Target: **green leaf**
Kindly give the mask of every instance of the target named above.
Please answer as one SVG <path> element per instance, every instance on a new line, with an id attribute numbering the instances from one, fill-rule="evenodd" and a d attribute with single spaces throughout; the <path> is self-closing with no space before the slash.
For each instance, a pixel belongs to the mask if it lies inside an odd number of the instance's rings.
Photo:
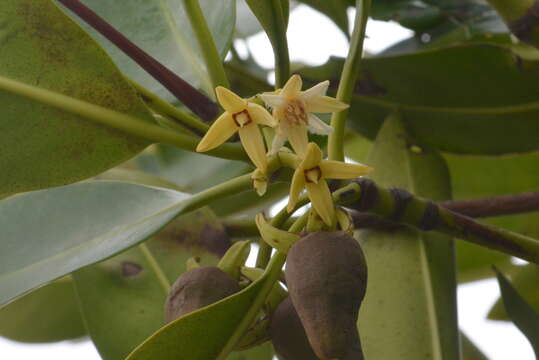
<path id="1" fill-rule="evenodd" d="M 140 47 L 170 69 L 196 87 L 204 89 L 209 95 L 213 97 L 213 89 L 202 58 L 192 29 L 181 0 L 133 0 L 113 1 L 85 0 L 84 3 Z M 200 4 L 219 52 L 223 59 L 229 50 L 235 25 L 236 13 L 235 0 L 201 0 Z M 153 92 L 171 99 L 172 98 L 161 85 L 118 49 L 86 24 L 81 24 L 89 33 L 93 35 L 107 51 L 125 74 Z"/>
<path id="2" fill-rule="evenodd" d="M 450 152 L 477 154 L 500 154 L 514 152 L 525 152 L 538 149 L 539 124 L 536 120 L 539 113 L 539 104 L 536 97 L 539 81 L 539 72 L 529 71 L 539 65 L 537 52 L 522 53 L 521 48 L 481 44 L 468 44 L 403 55 L 366 58 L 362 64 L 362 73 L 352 104 L 349 126 L 372 139 L 378 131 L 384 118 L 395 108 L 400 109 L 408 131 L 422 145 Z M 333 79 L 333 84 L 338 83 L 335 74 L 339 74 L 344 60 L 334 58 L 321 67 L 307 68 L 300 71 L 306 81 L 313 83 L 327 79 Z"/>
<path id="3" fill-rule="evenodd" d="M 152 359 L 169 360 L 205 360 L 216 359 L 231 336 L 263 286 L 267 278 L 263 277 L 238 293 L 202 309 L 180 318 L 162 328 L 137 348 L 126 360 L 148 360 Z"/>
<path id="4" fill-rule="evenodd" d="M 4 0 L 0 13 L 2 52 L 0 59 L 0 76 L 58 92 L 149 121 L 151 116 L 133 90 L 99 46 L 49 0 Z M 0 196 L 72 183 L 98 174 L 132 157 L 148 145 L 145 141 L 131 137 L 53 108 L 0 90 L 0 106 L 2 110 L 0 121 L 0 142 L 2 149 L 0 168 L 9 170 L 0 173 Z"/>
<path id="5" fill-rule="evenodd" d="M 104 182 L 98 181 L 78 184 L 52 189 L 22 194 L 10 197 L 0 202 L 0 226 L 3 234 L 0 242 L 0 304 L 4 304 L 16 297 L 40 285 L 87 265 L 100 261 L 136 244 L 154 233 L 183 211 L 188 204 L 188 198 L 186 194 L 170 190 L 118 182 Z"/>
<path id="6" fill-rule="evenodd" d="M 150 335 L 164 325 L 164 304 L 168 291 L 160 282 L 155 270 L 151 257 L 157 262 L 158 270 L 164 274 L 170 285 L 186 270 L 186 261 L 192 257 L 198 257 L 202 266 L 216 265 L 218 258 L 231 245 L 223 229 L 209 210 L 200 210 L 178 218 L 152 239 L 145 243 L 149 254 L 138 246 L 108 260 L 79 270 L 73 273 L 78 295 L 88 331 L 103 360 L 122 360 Z"/>
<path id="7" fill-rule="evenodd" d="M 472 342 L 468 336 L 461 331 L 460 336 L 461 334 L 462 352 L 462 360 L 489 360 L 478 347 Z"/>
<path id="8" fill-rule="evenodd" d="M 392 232 L 386 232 L 366 230 L 360 232 L 360 242 L 365 252 L 369 273 L 366 297 L 360 312 L 358 324 L 366 358 L 390 360 L 413 359 L 459 359 L 459 336 L 457 324 L 454 246 L 451 238 L 437 233 L 420 232 L 412 229 L 403 229 Z M 448 170 L 444 161 L 437 153 L 425 148 L 419 151 L 412 146 L 415 142 L 406 132 L 399 117 L 394 113 L 385 122 L 365 163 L 376 168 L 371 178 L 382 186 L 406 189 L 418 196 L 439 200 L 448 199 L 451 195 Z"/>
<path id="9" fill-rule="evenodd" d="M 32 292 L 0 309 L 0 336 L 22 342 L 39 343 L 54 342 L 79 338 L 87 334 L 75 295 L 72 278 L 68 276 L 50 283 Z"/>
<path id="10" fill-rule="evenodd" d="M 530 264 L 515 269 L 511 276 L 512 282 L 516 288 L 518 288 L 521 295 L 536 312 L 539 313 L 539 288 L 537 285 L 539 282 L 539 267 L 536 265 Z M 501 298 L 498 299 L 489 312 L 488 319 L 497 320 L 512 321 L 506 311 Z"/>
<path id="11" fill-rule="evenodd" d="M 528 339 L 535 352 L 536 357 L 539 357 L 539 313 L 534 310 L 511 284 L 502 273 L 501 273 L 495 268 L 505 308 L 507 312 L 515 324 L 523 333 Z"/>
<path id="12" fill-rule="evenodd" d="M 299 0 L 303 3 L 313 8 L 329 17 L 339 28 L 348 38 L 349 34 L 349 23 L 348 19 L 347 12 L 348 5 L 344 1 L 340 0 L 327 1 L 325 0 Z"/>
<path id="13" fill-rule="evenodd" d="M 272 360 L 274 355 L 273 347 L 269 341 L 263 344 L 247 350 L 239 352 L 235 352 L 229 355 L 228 360 Z"/>

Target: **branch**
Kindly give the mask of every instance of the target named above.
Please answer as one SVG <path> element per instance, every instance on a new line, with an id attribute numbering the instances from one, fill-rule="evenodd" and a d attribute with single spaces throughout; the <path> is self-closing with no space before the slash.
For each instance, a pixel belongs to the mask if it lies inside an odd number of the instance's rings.
<path id="1" fill-rule="evenodd" d="M 357 228 L 394 231 L 406 225 L 426 231 L 431 230 L 438 231 L 486 247 L 490 248 L 537 263 L 539 262 L 539 241 L 525 236 L 502 229 L 478 223 L 467 216 L 478 217 L 485 217 L 514 214 L 535 211 L 539 211 L 539 192 L 533 192 L 511 195 L 460 201 L 447 201 L 438 203 L 418 198 L 401 189 L 386 189 L 379 187 L 371 181 L 366 179 L 360 179 L 334 192 L 334 196 L 339 204 L 345 205 L 349 211 Z M 242 219 L 226 221 L 225 226 L 228 234 L 232 237 L 258 236 L 258 231 L 253 221 Z"/>
<path id="2" fill-rule="evenodd" d="M 489 248 L 509 254 L 539 264 L 539 241 L 532 238 L 503 229 L 478 223 L 471 218 L 461 214 L 454 212 L 431 201 L 419 198 L 402 189 L 386 189 L 378 186 L 370 179 L 358 179 L 337 191 L 339 195 L 339 203 L 359 211 L 373 213 L 393 222 L 411 226 L 426 231 L 434 230 Z"/>
<path id="3" fill-rule="evenodd" d="M 98 15 L 78 0 L 57 0 L 115 45 L 166 88 L 179 100 L 203 120 L 208 123 L 212 122 L 218 114 L 219 110 L 217 104 L 159 62 L 136 45 Z"/>
<path id="4" fill-rule="evenodd" d="M 464 215 L 474 218 L 482 218 L 508 215 L 521 214 L 535 211 L 539 211 L 539 192 L 527 192 L 525 193 L 481 198 L 468 200 L 446 201 L 437 203 L 438 205 L 455 212 Z M 372 228 L 390 231 L 403 226 L 371 213 L 348 209 L 356 228 Z M 225 223 L 227 230 L 232 237 L 256 236 L 258 232 L 255 222 L 250 219 L 243 218 L 228 220 Z"/>

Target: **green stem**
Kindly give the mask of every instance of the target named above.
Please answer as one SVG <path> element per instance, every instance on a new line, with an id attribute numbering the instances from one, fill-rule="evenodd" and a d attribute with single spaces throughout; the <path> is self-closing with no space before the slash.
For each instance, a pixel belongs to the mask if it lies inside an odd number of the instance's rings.
<path id="1" fill-rule="evenodd" d="M 161 143 L 171 145 L 189 151 L 194 152 L 199 141 L 197 137 L 182 134 L 110 109 L 105 108 L 74 98 L 55 92 L 26 84 L 0 76 L 0 89 L 7 91 L 79 116 L 85 119 L 116 129 L 133 136 L 153 142 Z M 228 143 L 223 145 L 218 148 L 207 153 L 209 155 L 226 159 L 248 161 L 247 156 L 239 144 L 232 144 Z"/>
<path id="2" fill-rule="evenodd" d="M 229 353 L 233 351 L 236 345 L 249 327 L 262 308 L 265 302 L 267 297 L 273 288 L 275 283 L 279 280 L 281 274 L 281 270 L 286 260 L 286 255 L 280 252 L 276 252 L 272 258 L 262 277 L 259 281 L 264 281 L 264 283 L 254 300 L 248 311 L 244 315 L 240 323 L 220 353 L 216 360 L 223 360 L 228 357 Z"/>
<path id="3" fill-rule="evenodd" d="M 183 213 L 197 209 L 210 203 L 218 199 L 252 189 L 252 184 L 251 173 L 249 173 L 235 178 L 198 193 L 189 198 L 188 203 L 184 208 Z M 267 172 L 268 176 L 271 176 L 275 171 L 279 169 L 281 165 L 278 157 L 271 157 L 268 163 Z"/>
<path id="4" fill-rule="evenodd" d="M 166 295 L 168 295 L 171 289 L 171 285 L 167 277 L 163 271 L 161 267 L 145 243 L 139 244 L 139 248 L 146 259 L 150 267 L 155 274 L 158 280 Z"/>
<path id="5" fill-rule="evenodd" d="M 355 84 L 359 76 L 366 28 L 370 11 L 371 0 L 356 0 L 356 12 L 354 28 L 350 45 L 350 49 L 342 72 L 336 98 L 345 103 L 349 104 L 351 101 Z M 331 125 L 334 130 L 329 136 L 328 151 L 328 155 L 331 160 L 344 161 L 344 148 L 343 143 L 346 119 L 348 115 L 348 110 L 344 110 L 333 114 L 331 121 Z"/>
<path id="6" fill-rule="evenodd" d="M 276 43 L 273 43 L 275 63 L 275 89 L 282 88 L 290 76 L 290 63 L 288 45 L 286 33 L 287 26 L 283 9 L 281 5 L 281 0 L 270 0 L 272 3 L 273 14 L 276 21 L 276 25 L 275 29 L 277 37 Z"/>
<path id="7" fill-rule="evenodd" d="M 179 124 L 186 127 L 199 135 L 205 134 L 209 128 L 207 124 L 203 122 L 195 116 L 188 113 L 177 108 L 165 101 L 155 94 L 133 80 L 129 80 L 148 106 L 158 113 L 167 117 Z"/>
<path id="8" fill-rule="evenodd" d="M 201 8 L 198 0 L 184 0 L 185 9 L 196 37 L 212 82 L 213 87 L 222 86 L 229 88 L 230 86 L 221 58 Z"/>

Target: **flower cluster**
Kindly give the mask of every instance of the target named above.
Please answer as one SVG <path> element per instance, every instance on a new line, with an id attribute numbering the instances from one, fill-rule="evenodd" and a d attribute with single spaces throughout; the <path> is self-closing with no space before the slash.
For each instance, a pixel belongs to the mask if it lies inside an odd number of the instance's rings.
<path id="1" fill-rule="evenodd" d="M 282 89 L 259 95 L 265 104 L 272 112 L 272 115 L 262 106 L 242 98 L 222 86 L 216 88 L 217 99 L 225 111 L 213 124 L 198 145 L 196 151 L 203 152 L 216 148 L 238 132 L 242 144 L 248 156 L 257 168 L 252 175 L 254 186 L 259 195 L 265 194 L 267 183 L 267 154 L 264 140 L 258 125 L 274 128 L 275 132 L 269 155 L 276 155 L 287 140 L 300 160 L 293 175 L 287 211 L 293 211 L 301 192 L 305 187 L 314 209 L 327 226 L 332 226 L 335 221 L 335 208 L 326 179 L 351 179 L 365 174 L 373 170 L 367 166 L 323 159 L 322 150 L 314 143 L 309 143 L 308 132 L 323 135 L 329 135 L 333 129 L 312 113 L 331 113 L 346 109 L 348 105 L 326 95 L 330 81 L 322 82 L 303 92 L 301 76 L 293 75 Z"/>

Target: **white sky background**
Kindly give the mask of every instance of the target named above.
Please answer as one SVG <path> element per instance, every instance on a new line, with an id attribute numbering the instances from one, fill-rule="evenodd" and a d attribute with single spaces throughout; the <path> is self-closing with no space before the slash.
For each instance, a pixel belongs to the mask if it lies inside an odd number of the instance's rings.
<path id="1" fill-rule="evenodd" d="M 496 280 L 488 280 L 460 286 L 458 291 L 459 311 L 459 322 L 464 331 L 469 335 L 491 360 L 505 360 L 509 359 L 534 360 L 532 348 L 522 334 L 511 324 L 485 320 L 485 316 L 499 294 L 499 289 Z M 347 42 L 344 36 L 331 21 L 308 7 L 300 5 L 291 14 L 288 34 L 291 60 L 295 62 L 303 62 L 312 65 L 319 65 L 324 63 L 330 55 L 345 57 L 347 53 Z M 75 359 L 80 360 L 100 360 L 99 355 L 90 341 L 74 342 L 65 342 L 43 345 L 19 344 L 0 337 L 0 360 L 28 360 L 32 359 L 49 360 Z M 374 21 L 370 21 L 367 29 L 366 50 L 375 53 L 409 36 L 410 32 L 396 24 Z M 258 34 L 249 39 L 247 43 L 256 60 L 265 68 L 273 68 L 273 54 L 269 43 L 264 34 Z M 353 23 L 353 16 L 349 17 Z"/>

